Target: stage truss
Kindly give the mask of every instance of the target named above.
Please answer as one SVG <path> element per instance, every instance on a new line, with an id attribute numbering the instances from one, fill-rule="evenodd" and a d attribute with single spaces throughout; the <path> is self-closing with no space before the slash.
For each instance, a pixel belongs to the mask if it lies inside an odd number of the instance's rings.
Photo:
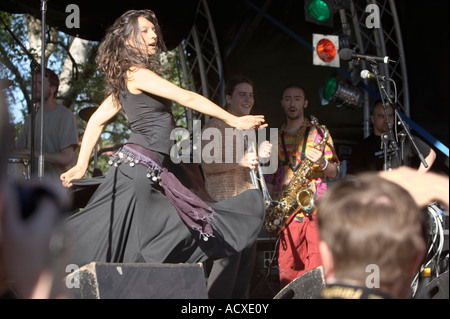
<path id="1" fill-rule="evenodd" d="M 195 22 L 187 38 L 182 41 L 177 48 L 179 60 L 182 70 L 182 76 L 181 83 L 184 88 L 198 93 L 213 101 L 219 105 L 223 105 L 224 101 L 224 83 L 223 66 L 219 46 L 216 35 L 213 22 L 208 5 L 206 0 L 201 0 L 197 12 Z M 200 119 L 202 115 L 198 114 L 189 109 L 186 109 L 186 115 L 188 130 L 192 133 L 193 120 Z"/>
<path id="2" fill-rule="evenodd" d="M 398 106 L 408 117 L 410 113 L 409 94 L 406 63 L 400 25 L 394 0 L 377 1 L 373 0 L 352 0 L 349 10 L 339 10 L 344 32 L 353 39 L 359 48 L 359 52 L 379 56 L 388 56 L 397 62 L 383 65 L 380 69 L 380 74 L 393 78 L 397 85 Z M 178 55 L 183 74 L 181 83 L 184 88 L 197 92 L 223 106 L 224 98 L 224 79 L 223 64 L 211 14 L 208 5 L 208 0 L 200 0 L 195 23 L 189 35 L 178 47 Z M 366 11 L 367 5 L 378 5 L 380 16 L 380 24 L 378 28 L 367 28 L 366 19 L 369 13 Z M 364 101 L 364 135 L 369 135 L 370 111 L 369 93 L 366 89 Z M 192 121 L 201 117 L 190 110 L 186 110 L 186 117 L 189 131 L 192 132 Z M 387 91 L 392 94 L 391 87 L 387 86 Z M 368 88 L 371 83 L 364 82 Z M 362 67 L 366 68 L 363 61 Z"/>
<path id="3" fill-rule="evenodd" d="M 363 53 L 380 56 L 389 56 L 396 63 L 383 64 L 380 70 L 380 74 L 391 78 L 395 81 L 397 88 L 398 106 L 408 117 L 410 114 L 410 104 L 406 61 L 402 38 L 401 30 L 394 0 L 374 1 L 376 0 L 354 0 L 351 5 L 351 9 L 346 13 L 353 26 L 354 32 L 353 38 L 356 42 L 360 50 L 360 53 Z M 380 16 L 380 23 L 379 28 L 367 28 L 366 23 L 366 19 L 369 13 L 365 11 L 368 5 L 378 5 Z M 370 118 L 369 92 L 365 90 L 364 109 L 364 135 L 367 136 L 370 132 L 369 126 Z M 393 94 L 392 89 L 389 85 L 386 89 L 389 94 Z M 365 80 L 366 85 L 370 84 Z"/>

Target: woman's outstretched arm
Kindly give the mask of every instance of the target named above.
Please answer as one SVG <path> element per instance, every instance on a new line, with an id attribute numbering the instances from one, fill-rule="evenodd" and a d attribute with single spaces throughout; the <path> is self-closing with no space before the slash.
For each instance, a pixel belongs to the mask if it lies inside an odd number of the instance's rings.
<path id="1" fill-rule="evenodd" d="M 83 177 L 88 167 L 90 156 L 101 134 L 106 123 L 114 116 L 118 113 L 121 108 L 120 103 L 114 103 L 113 96 L 108 96 L 104 101 L 92 115 L 89 120 L 86 127 L 76 165 L 60 176 L 63 186 L 68 187 L 72 186 L 71 180 L 78 179 Z"/>
<path id="2" fill-rule="evenodd" d="M 164 79 L 155 73 L 147 69 L 141 68 L 135 68 L 128 72 L 128 88 L 132 93 L 137 94 L 141 92 L 147 92 L 176 102 L 193 110 L 222 120 L 230 126 L 241 129 L 260 128 L 268 127 L 264 123 L 264 116 L 260 115 L 251 115 L 238 117 L 231 114 L 208 99 L 199 94 L 179 87 Z"/>

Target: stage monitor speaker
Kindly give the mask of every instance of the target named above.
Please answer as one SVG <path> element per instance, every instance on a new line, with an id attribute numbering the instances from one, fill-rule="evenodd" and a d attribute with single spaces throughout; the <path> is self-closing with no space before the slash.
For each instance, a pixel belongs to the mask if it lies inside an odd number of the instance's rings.
<path id="1" fill-rule="evenodd" d="M 69 297 L 73 299 L 206 299 L 207 297 L 205 276 L 202 264 L 164 264 L 142 263 L 104 263 L 92 262 L 70 273 L 65 279 Z"/>
<path id="2" fill-rule="evenodd" d="M 312 299 L 318 297 L 322 288 L 324 287 L 325 283 L 324 275 L 322 265 L 307 272 L 295 279 L 281 290 L 273 299 Z"/>

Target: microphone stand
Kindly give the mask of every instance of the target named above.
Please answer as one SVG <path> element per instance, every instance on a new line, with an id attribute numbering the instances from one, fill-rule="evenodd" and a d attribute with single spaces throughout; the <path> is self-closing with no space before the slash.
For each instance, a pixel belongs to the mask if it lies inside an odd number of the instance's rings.
<path id="1" fill-rule="evenodd" d="M 387 132 L 386 132 L 381 135 L 382 144 L 381 142 L 381 147 L 383 150 L 384 155 L 384 159 L 383 170 L 386 171 L 391 170 L 392 166 L 391 160 L 391 156 L 388 157 L 387 152 L 388 149 L 391 141 L 390 134 Z"/>
<path id="2" fill-rule="evenodd" d="M 17 42 L 22 49 L 29 58 L 31 62 L 30 61 L 31 77 L 31 102 L 32 104 L 30 110 L 29 108 L 31 122 L 30 135 L 31 135 L 30 152 L 30 161 L 29 159 L 30 167 L 30 176 L 33 176 L 34 164 L 34 149 L 35 127 L 35 121 L 37 105 L 36 90 L 37 79 L 37 75 L 41 70 L 41 66 L 36 60 L 34 56 L 30 53 L 20 40 L 12 31 L 0 16 L 0 20 L 4 25 L 4 29 L 8 31 L 11 35 L 13 39 Z M 42 97 L 42 91 L 41 94 Z"/>
<path id="3" fill-rule="evenodd" d="M 387 170 L 391 168 L 387 161 L 387 145 L 391 142 L 393 146 L 397 160 L 398 166 L 403 165 L 403 147 L 405 139 L 404 133 L 411 142 L 416 153 L 426 169 L 428 165 L 420 151 L 415 143 L 414 138 L 411 134 L 409 129 L 398 111 L 397 105 L 391 99 L 389 95 L 386 91 L 384 84 L 379 79 L 379 77 L 376 77 L 379 89 L 380 89 L 382 103 L 389 131 L 381 135 L 384 145 L 385 161 L 383 169 Z M 395 118 L 399 120 L 402 127 L 405 130 L 401 132 L 402 146 L 402 150 L 400 156 L 399 153 L 400 151 L 397 143 L 398 139 L 394 134 L 389 118 L 387 111 L 387 105 L 388 105 L 383 97 L 383 93 L 386 98 L 391 106 L 392 106 L 395 113 Z M 370 63 L 374 74 L 379 75 L 378 70 L 378 66 L 374 63 Z M 388 80 L 393 81 L 392 78 Z"/>
<path id="4" fill-rule="evenodd" d="M 383 170 L 390 170 L 392 166 L 390 162 L 388 164 L 387 154 L 387 150 L 390 144 L 393 146 L 394 154 L 396 158 L 398 166 L 401 163 L 399 154 L 399 150 L 396 137 L 394 134 L 393 128 L 391 123 L 389 117 L 387 110 L 387 104 L 385 100 L 384 95 L 389 99 L 389 97 L 385 89 L 384 81 L 380 81 L 380 77 L 376 76 L 377 84 L 381 93 L 381 99 L 384 112 L 388 127 L 388 131 L 381 135 L 382 142 L 384 153 L 384 161 Z M 373 61 L 370 61 L 370 65 L 372 69 L 372 71 L 375 75 L 379 75 L 377 62 Z"/>
<path id="5" fill-rule="evenodd" d="M 45 103 L 44 94 L 45 73 L 45 54 L 46 38 L 45 40 L 46 35 L 45 33 L 47 4 L 47 0 L 41 0 L 41 64 L 44 68 L 41 72 L 41 100 L 40 115 L 41 123 L 40 121 L 41 126 L 40 135 L 40 150 L 38 162 L 38 177 L 42 179 L 44 176 L 44 166 L 43 145 L 43 141 L 44 119 L 44 101 Z"/>

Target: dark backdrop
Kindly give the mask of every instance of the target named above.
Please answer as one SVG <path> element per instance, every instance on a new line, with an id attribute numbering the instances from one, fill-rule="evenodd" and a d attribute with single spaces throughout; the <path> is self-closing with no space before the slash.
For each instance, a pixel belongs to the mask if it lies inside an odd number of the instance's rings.
<path id="1" fill-rule="evenodd" d="M 291 83 L 299 83 L 305 87 L 310 101 L 309 113 L 318 117 L 320 122 L 328 126 L 335 140 L 355 140 L 363 135 L 363 109 L 338 108 L 332 104 L 321 107 L 318 90 L 336 70 L 332 68 L 312 65 L 312 54 L 310 50 L 266 18 L 255 19 L 258 13 L 242 0 L 213 0 L 208 2 L 220 44 L 226 77 L 236 73 L 244 73 L 253 79 L 256 85 L 256 100 L 254 112 L 265 114 L 270 126 L 280 126 L 284 119 L 279 102 L 282 88 Z M 397 0 L 396 4 L 403 36 L 410 93 L 410 118 L 435 138 L 447 146 L 449 145 L 448 113 L 449 103 L 448 95 L 449 27 L 448 23 L 449 1 L 445 0 L 425 1 Z M 193 23 L 199 0 L 131 0 L 119 2 L 78 0 L 48 1 L 47 22 L 65 31 L 92 40 L 100 40 L 106 28 L 125 10 L 133 8 L 149 8 L 155 11 L 160 21 L 168 47 L 173 48 L 188 34 Z M 261 8 L 308 43 L 312 43 L 312 33 L 332 34 L 336 30 L 305 22 L 302 0 L 251 0 L 255 5 Z M 40 18 L 40 0 L 1 0 L 0 10 L 11 12 L 28 12 Z M 70 3 L 78 4 L 81 12 L 81 29 L 70 30 L 65 27 L 65 8 Z M 437 149 L 439 165 L 448 171 L 448 158 Z M 388 53 L 394 59 L 395 55 Z"/>

